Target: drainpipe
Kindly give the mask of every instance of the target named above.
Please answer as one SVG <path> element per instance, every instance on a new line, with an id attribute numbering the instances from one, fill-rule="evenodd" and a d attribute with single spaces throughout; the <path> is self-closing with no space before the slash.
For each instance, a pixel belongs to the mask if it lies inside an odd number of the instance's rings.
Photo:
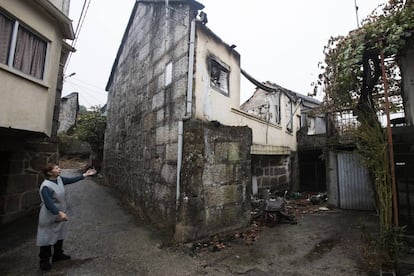
<path id="1" fill-rule="evenodd" d="M 186 116 L 184 116 L 183 120 L 185 120 L 191 118 L 192 114 L 192 105 L 193 83 L 193 75 L 195 47 L 195 29 L 196 19 L 191 20 L 190 35 L 190 42 L 189 55 L 188 76 L 187 91 Z"/>
<path id="2" fill-rule="evenodd" d="M 193 77 L 194 64 L 195 44 L 195 29 L 196 19 L 192 19 L 190 27 L 189 50 L 188 78 L 187 86 L 187 90 L 186 113 L 178 123 L 178 141 L 177 164 L 176 191 L 176 210 L 178 210 L 180 194 L 180 177 L 181 169 L 183 154 L 183 132 L 184 134 L 183 125 L 183 121 L 190 119 L 192 115 Z"/>
<path id="3" fill-rule="evenodd" d="M 167 48 L 168 43 L 169 27 L 170 11 L 169 4 L 169 0 L 165 0 L 165 13 L 166 17 L 165 28 L 165 37 L 164 44 L 166 50 Z"/>
<path id="4" fill-rule="evenodd" d="M 183 120 L 179 120 L 178 125 L 178 144 L 177 163 L 177 167 L 176 186 L 176 209 L 177 211 L 179 206 L 180 190 L 180 176 L 182 160 L 183 140 Z"/>

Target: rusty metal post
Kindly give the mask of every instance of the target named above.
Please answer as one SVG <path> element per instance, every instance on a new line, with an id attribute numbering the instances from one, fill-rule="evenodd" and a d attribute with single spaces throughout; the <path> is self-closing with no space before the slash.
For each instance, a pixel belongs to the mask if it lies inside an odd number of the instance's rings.
<path id="1" fill-rule="evenodd" d="M 389 102 L 388 93 L 388 83 L 386 74 L 385 70 L 384 59 L 384 54 L 381 50 L 381 57 L 382 77 L 384 84 L 385 111 L 386 112 L 387 122 L 388 145 L 389 151 L 390 165 L 392 185 L 392 195 L 393 217 L 394 224 L 397 228 L 399 225 L 398 212 L 397 191 L 396 186 L 395 167 L 394 154 L 393 145 L 392 132 L 390 122 Z"/>

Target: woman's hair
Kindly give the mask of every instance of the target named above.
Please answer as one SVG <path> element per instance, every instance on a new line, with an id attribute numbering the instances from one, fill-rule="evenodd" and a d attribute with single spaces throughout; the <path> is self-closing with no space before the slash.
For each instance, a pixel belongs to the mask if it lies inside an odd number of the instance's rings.
<path id="1" fill-rule="evenodd" d="M 45 177 L 49 177 L 49 174 L 47 174 L 53 170 L 55 166 L 58 166 L 54 163 L 47 163 L 43 169 L 42 170 L 42 171 L 45 176 Z"/>

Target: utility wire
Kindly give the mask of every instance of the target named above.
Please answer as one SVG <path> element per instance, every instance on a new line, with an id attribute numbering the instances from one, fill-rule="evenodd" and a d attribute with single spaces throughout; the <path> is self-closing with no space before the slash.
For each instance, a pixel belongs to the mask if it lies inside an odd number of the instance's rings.
<path id="1" fill-rule="evenodd" d="M 84 87 L 90 89 L 88 90 L 93 90 L 99 92 L 99 93 L 107 95 L 107 92 L 103 89 L 102 88 L 87 82 L 82 80 L 78 78 L 73 77 L 68 81 L 76 81 L 82 83 Z"/>
<path id="2" fill-rule="evenodd" d="M 85 86 L 78 83 L 71 82 L 70 85 L 73 87 L 77 87 L 80 93 L 81 92 L 85 92 L 85 93 L 90 95 L 93 98 L 99 101 L 102 101 L 102 98 L 106 98 L 107 97 L 107 93 L 104 93 L 98 92 L 98 94 L 96 90 L 91 90 L 90 88 L 86 87 Z"/>
<path id="3" fill-rule="evenodd" d="M 88 100 L 88 99 L 84 97 L 84 95 L 79 92 L 77 92 L 79 97 L 79 101 L 86 102 L 87 105 L 92 106 L 94 105 Z M 74 91 L 77 91 L 78 89 L 77 90 L 75 86 L 72 87 L 75 87 Z M 79 105 L 83 105 L 85 104 L 81 104 Z"/>
<path id="4" fill-rule="evenodd" d="M 81 30 L 88 11 L 90 4 L 91 0 L 84 0 L 84 2 L 81 13 L 79 17 L 77 25 L 75 31 L 75 37 L 71 44 L 71 47 L 75 48 Z M 70 62 L 72 54 L 72 51 L 70 51 L 69 54 L 64 70 L 64 74 Z"/>
<path id="5" fill-rule="evenodd" d="M 78 92 L 79 96 L 84 100 L 91 106 L 95 105 L 104 105 L 106 102 L 106 97 L 104 100 L 102 96 L 95 94 L 97 93 L 93 91 L 86 87 L 79 84 L 77 84 L 72 81 L 71 81 L 67 83 L 67 84 L 74 88 L 73 90 Z M 92 104 L 93 101 L 95 104 Z M 97 101 L 99 103 L 97 104 L 96 103 Z"/>
<path id="6" fill-rule="evenodd" d="M 81 12 L 80 16 L 79 16 L 77 25 L 75 31 L 75 39 L 77 38 L 79 31 L 80 25 L 81 19 L 82 21 L 83 13 L 84 13 L 87 2 L 87 0 L 84 0 L 84 2 Z M 72 44 L 73 46 L 73 41 Z"/>

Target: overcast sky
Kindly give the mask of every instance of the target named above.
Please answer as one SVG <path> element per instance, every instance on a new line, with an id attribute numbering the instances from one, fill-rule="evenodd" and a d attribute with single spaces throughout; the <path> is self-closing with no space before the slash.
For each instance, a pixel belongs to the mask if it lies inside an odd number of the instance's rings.
<path id="1" fill-rule="evenodd" d="M 383 0 L 294 0 L 287 1 L 277 0 L 259 0 L 253 1 L 231 0 L 200 0 L 208 17 L 207 26 L 229 45 L 234 44 L 241 57 L 241 67 L 259 81 L 271 81 L 291 90 L 305 95 L 312 90 L 311 84 L 319 74 L 318 62 L 324 60 L 323 49 L 331 36 L 344 35 L 358 26 L 354 2 L 357 1 L 359 22 L 372 12 L 378 5 L 387 2 Z M 70 58 L 65 75 L 76 74 L 65 79 L 63 95 L 79 91 L 80 104 L 85 106 L 104 105 L 107 97 L 105 89 L 113 63 L 134 4 L 135 0 L 91 0 L 75 46 L 77 50 Z M 73 21 L 74 31 L 77 27 L 84 0 L 71 0 L 70 17 Z M 254 87 L 241 76 L 242 81 L 241 102 L 246 100 L 252 95 Z"/>

